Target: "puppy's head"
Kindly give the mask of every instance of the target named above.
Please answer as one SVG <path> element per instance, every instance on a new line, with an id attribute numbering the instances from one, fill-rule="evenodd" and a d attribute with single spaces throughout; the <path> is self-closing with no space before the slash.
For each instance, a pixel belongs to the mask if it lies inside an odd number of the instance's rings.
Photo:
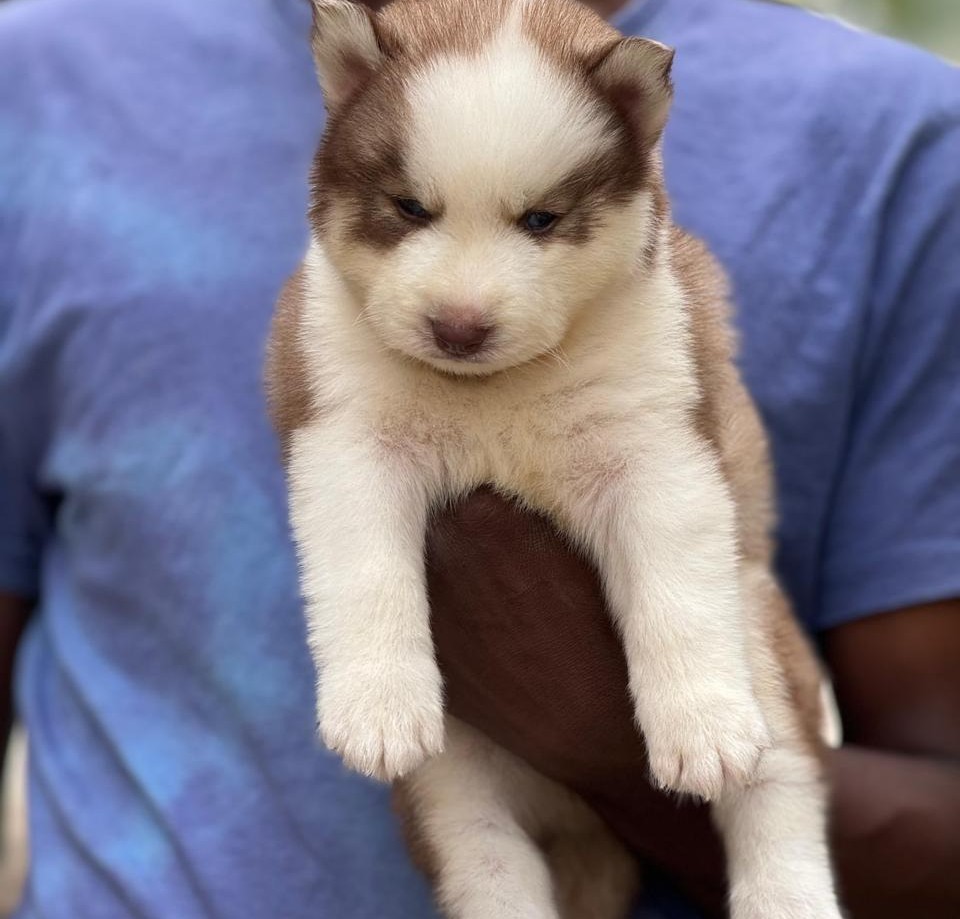
<path id="1" fill-rule="evenodd" d="M 311 215 L 313 230 L 362 305 L 361 317 L 388 347 L 452 373 L 485 375 L 557 349 L 584 309 L 602 308 L 602 294 L 641 266 L 640 253 L 652 245 L 662 193 L 657 150 L 671 100 L 671 50 L 643 39 L 626 39 L 574 0 L 398 0 L 377 15 L 347 0 L 314 0 L 313 50 L 329 113 L 327 131 L 315 161 Z"/>

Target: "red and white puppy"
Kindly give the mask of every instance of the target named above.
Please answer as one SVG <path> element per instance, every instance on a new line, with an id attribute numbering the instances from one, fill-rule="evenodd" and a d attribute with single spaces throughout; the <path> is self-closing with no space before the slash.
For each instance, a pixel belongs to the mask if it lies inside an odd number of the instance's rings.
<path id="1" fill-rule="evenodd" d="M 446 914 L 461 919 L 613 919 L 624 915 L 637 882 L 634 864 L 585 804 L 444 713 L 442 686 L 431 640 L 424 571 L 424 535 L 430 510 L 487 482 L 548 514 L 596 561 L 624 644 L 637 720 L 645 738 L 652 777 L 661 787 L 710 800 L 728 849 L 733 919 L 838 919 L 826 839 L 819 672 L 771 573 L 771 492 L 765 436 L 734 366 L 723 278 L 704 249 L 672 225 L 661 174 L 660 139 L 671 102 L 671 51 L 651 41 L 627 39 L 573 0 L 398 0 L 376 15 L 345 0 L 315 0 L 314 52 L 330 115 L 313 176 L 311 249 L 281 298 L 273 333 L 269 377 L 275 416 L 284 440 L 310 642 L 318 673 L 318 718 L 323 739 L 354 770 L 389 781 L 399 779 Z M 554 840 L 549 860 L 536 840 Z"/>

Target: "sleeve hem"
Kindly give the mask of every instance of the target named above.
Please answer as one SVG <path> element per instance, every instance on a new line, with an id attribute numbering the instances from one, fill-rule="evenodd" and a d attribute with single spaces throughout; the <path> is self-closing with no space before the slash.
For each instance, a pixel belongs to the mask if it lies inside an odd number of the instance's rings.
<path id="1" fill-rule="evenodd" d="M 38 578 L 36 570 L 33 566 L 24 563 L 22 558 L 0 555 L 0 593 L 12 594 L 29 598 L 36 597 L 38 590 Z"/>
<path id="2" fill-rule="evenodd" d="M 842 575 L 825 575 L 819 608 L 814 627 L 818 632 L 874 615 L 921 604 L 960 598 L 960 539 L 946 539 L 899 547 L 894 551 L 869 555 L 854 562 L 836 563 L 831 567 L 842 570 Z"/>

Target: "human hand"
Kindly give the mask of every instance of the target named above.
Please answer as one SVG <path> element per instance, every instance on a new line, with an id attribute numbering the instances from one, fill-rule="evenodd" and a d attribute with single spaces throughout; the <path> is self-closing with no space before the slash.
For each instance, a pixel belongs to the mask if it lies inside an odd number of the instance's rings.
<path id="1" fill-rule="evenodd" d="M 712 913 L 723 914 L 722 857 L 705 808 L 660 794 L 649 782 L 643 742 L 634 721 L 623 650 L 605 609 L 601 590 L 592 567 L 574 552 L 549 522 L 484 489 L 434 520 L 428 536 L 427 566 L 434 642 L 446 685 L 447 709 L 550 777 L 582 793 L 638 855 L 683 878 L 688 892 Z"/>

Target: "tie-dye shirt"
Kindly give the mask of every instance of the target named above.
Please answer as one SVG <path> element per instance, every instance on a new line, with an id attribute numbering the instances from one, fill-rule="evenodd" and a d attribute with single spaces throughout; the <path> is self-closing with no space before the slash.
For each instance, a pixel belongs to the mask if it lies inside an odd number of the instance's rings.
<path id="1" fill-rule="evenodd" d="M 0 590 L 41 597 L 19 664 L 17 697 L 32 740 L 29 801 L 34 861 L 19 919 L 408 919 L 433 916 L 425 884 L 408 863 L 383 789 L 348 774 L 314 742 L 312 669 L 305 648 L 277 449 L 265 415 L 259 374 L 274 294 L 305 246 L 306 170 L 324 118 L 306 41 L 307 9 L 294 0 L 13 0 L 0 4 Z M 773 434 L 782 511 L 780 570 L 808 626 L 817 631 L 873 612 L 960 593 L 960 81 L 955 71 L 921 53 L 781 6 L 744 0 L 648 0 L 627 5 L 618 24 L 677 46 L 677 102 L 666 145 L 667 177 L 680 221 L 708 239 L 731 271 L 740 306 L 744 370 Z"/>

